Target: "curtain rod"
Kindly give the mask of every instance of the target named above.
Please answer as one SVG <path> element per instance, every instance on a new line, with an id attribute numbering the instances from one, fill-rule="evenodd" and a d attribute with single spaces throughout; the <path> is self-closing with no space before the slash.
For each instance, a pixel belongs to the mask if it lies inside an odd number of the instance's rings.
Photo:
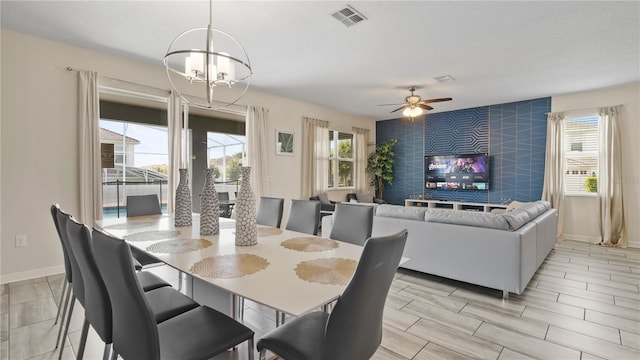
<path id="1" fill-rule="evenodd" d="M 559 112 L 573 112 L 586 111 L 591 110 L 598 111 L 599 108 L 606 107 L 610 107 L 623 106 L 623 104 L 617 104 L 619 105 L 614 105 L 597 107 L 585 108 L 579 109 L 575 109 L 560 111 L 556 111 L 556 113 Z M 551 114 L 555 112 L 548 112 L 544 114 L 546 115 Z"/>
<path id="2" fill-rule="evenodd" d="M 171 90 L 163 89 L 147 85 L 135 83 L 130 81 L 122 80 L 111 77 L 110 76 L 100 75 L 103 79 L 111 80 L 109 81 L 119 82 L 136 86 L 146 87 L 146 88 L 154 90 L 163 92 L 167 94 L 171 94 L 173 92 Z M 237 115 L 246 115 L 248 105 L 245 105 L 236 103 L 232 105 L 241 108 L 239 109 L 234 109 L 230 107 L 226 108 L 222 108 L 214 110 L 215 111 Z M 70 66 L 67 66 L 66 70 L 77 72 L 85 69 L 75 69 Z M 208 111 L 208 108 L 190 104 L 188 105 L 191 106 L 203 109 Z M 186 96 L 195 97 L 187 94 Z"/>
<path id="3" fill-rule="evenodd" d="M 138 86 L 144 87 L 158 91 L 161 91 L 169 94 L 172 92 L 169 90 L 155 87 L 124 80 L 119 79 L 99 74 L 99 76 L 107 80 Z M 70 67 L 66 67 L 66 71 L 70 71 L 77 72 L 84 70 L 87 71 L 84 69 L 77 69 Z"/>
<path id="4" fill-rule="evenodd" d="M 169 90 L 136 83 L 107 76 L 103 75 L 100 75 L 102 78 L 117 82 L 120 82 L 137 86 L 140 86 L 159 91 L 165 92 L 170 95 L 173 91 Z M 229 108 L 224 108 L 214 110 L 217 111 L 239 115 L 245 115 L 248 105 L 245 105 L 237 103 L 233 104 L 241 108 L 243 110 L 237 110 Z M 75 69 L 70 66 L 66 67 L 66 71 L 70 71 L 77 72 L 85 69 Z M 207 110 L 208 108 L 189 104 L 194 107 L 201 108 Z"/>

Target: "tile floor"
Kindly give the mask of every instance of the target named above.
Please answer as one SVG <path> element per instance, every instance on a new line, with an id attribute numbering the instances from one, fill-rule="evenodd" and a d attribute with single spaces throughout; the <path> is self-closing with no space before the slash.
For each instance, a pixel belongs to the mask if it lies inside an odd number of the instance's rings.
<path id="1" fill-rule="evenodd" d="M 566 240 L 555 247 L 522 295 L 512 295 L 508 301 L 501 300 L 501 292 L 441 278 L 403 270 L 398 272 L 387 299 L 382 345 L 373 358 L 378 360 L 475 359 L 640 359 L 640 250 L 609 248 Z M 61 275 L 1 285 L 1 342 L 0 359 L 53 359 L 58 357 L 53 350 L 57 332 L 53 325 L 63 279 Z M 256 340 L 275 326 L 274 311 L 247 301 L 244 321 L 256 331 Z M 77 305 L 72 321 L 70 333 L 65 343 L 64 359 L 73 359 L 79 340 L 83 309 Z M 104 346 L 95 333 L 90 333 L 85 359 L 100 359 Z M 245 359 L 247 350 L 244 344 L 238 351 L 222 354 L 218 359 Z M 151 270 L 165 277 L 177 279 L 176 274 L 164 267 L 159 267 Z"/>

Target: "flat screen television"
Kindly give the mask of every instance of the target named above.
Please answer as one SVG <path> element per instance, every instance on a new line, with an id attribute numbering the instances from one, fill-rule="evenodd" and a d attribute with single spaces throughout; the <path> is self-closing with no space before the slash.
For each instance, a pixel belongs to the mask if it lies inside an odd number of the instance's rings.
<path id="1" fill-rule="evenodd" d="M 457 190 L 489 190 L 489 155 L 486 153 L 478 153 L 474 154 L 448 155 L 424 156 L 424 162 L 426 189 Z"/>

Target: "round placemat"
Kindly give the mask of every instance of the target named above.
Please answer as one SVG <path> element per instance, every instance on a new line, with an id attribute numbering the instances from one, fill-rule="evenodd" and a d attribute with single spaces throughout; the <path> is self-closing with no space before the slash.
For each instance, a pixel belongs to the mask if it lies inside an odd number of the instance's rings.
<path id="1" fill-rule="evenodd" d="M 195 251 L 209 247 L 213 244 L 211 241 L 204 239 L 173 239 L 156 243 L 151 245 L 146 248 L 147 251 L 158 253 L 178 254 Z"/>
<path id="2" fill-rule="evenodd" d="M 297 276 L 302 280 L 316 283 L 334 285 L 346 285 L 351 278 L 357 265 L 357 261 L 351 259 L 337 258 L 325 258 L 321 259 L 318 259 L 300 262 L 295 269 Z"/>
<path id="3" fill-rule="evenodd" d="M 325 251 L 337 248 L 339 245 L 338 241 L 333 240 L 315 237 L 302 237 L 300 238 L 294 238 L 283 241 L 280 245 L 288 249 L 304 252 L 314 252 Z"/>
<path id="4" fill-rule="evenodd" d="M 283 230 L 279 228 L 263 227 L 258 227 L 257 230 L 258 237 L 264 237 L 277 235 L 282 234 Z"/>
<path id="5" fill-rule="evenodd" d="M 256 255 L 250 254 L 228 254 L 226 255 L 220 255 L 206 258 L 194 264 L 190 270 L 193 273 L 206 277 L 227 279 L 240 277 L 252 274 L 262 270 L 270 265 L 266 259 Z"/>
<path id="6" fill-rule="evenodd" d="M 130 241 L 152 241 L 166 239 L 172 239 L 177 237 L 180 233 L 179 231 L 169 230 L 158 230 L 156 231 L 147 231 L 136 233 L 124 236 L 124 239 Z"/>

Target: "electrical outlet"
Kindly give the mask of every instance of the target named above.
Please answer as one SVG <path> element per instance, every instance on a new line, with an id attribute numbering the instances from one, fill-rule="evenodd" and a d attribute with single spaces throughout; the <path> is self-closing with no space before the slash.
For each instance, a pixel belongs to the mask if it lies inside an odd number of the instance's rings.
<path id="1" fill-rule="evenodd" d="M 16 235 L 15 238 L 15 247 L 25 247 L 27 244 L 27 236 L 25 235 Z"/>

